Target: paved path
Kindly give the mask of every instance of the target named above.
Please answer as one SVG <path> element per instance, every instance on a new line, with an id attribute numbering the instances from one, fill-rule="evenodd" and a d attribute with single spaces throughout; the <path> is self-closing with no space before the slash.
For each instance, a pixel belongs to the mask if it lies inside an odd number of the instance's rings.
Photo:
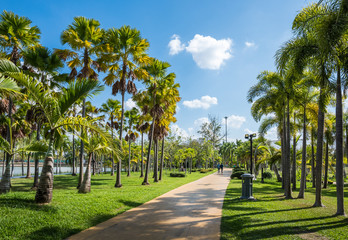
<path id="1" fill-rule="evenodd" d="M 132 209 L 109 220 L 70 237 L 71 240 L 88 239 L 104 239 L 131 240 L 142 239 L 140 240 L 189 239 L 199 239 L 216 240 L 220 239 L 220 227 L 223 201 L 231 172 L 230 168 L 225 170 L 223 175 L 215 173 L 180 187 L 158 197 L 138 207 Z"/>

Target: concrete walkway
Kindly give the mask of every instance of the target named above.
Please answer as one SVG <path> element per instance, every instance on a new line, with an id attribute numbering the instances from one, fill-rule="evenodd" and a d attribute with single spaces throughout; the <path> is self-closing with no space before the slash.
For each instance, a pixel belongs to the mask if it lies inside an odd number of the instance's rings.
<path id="1" fill-rule="evenodd" d="M 216 240 L 220 239 L 220 227 L 222 211 L 222 207 L 225 193 L 231 173 L 231 169 L 225 169 L 223 174 L 219 174 L 215 173 L 180 187 L 158 197 L 142 205 L 117 216 L 91 228 L 85 230 L 68 238 L 72 240 L 83 239 L 104 239 L 131 240 L 142 239 L 140 240 L 189 239 L 199 239 Z"/>

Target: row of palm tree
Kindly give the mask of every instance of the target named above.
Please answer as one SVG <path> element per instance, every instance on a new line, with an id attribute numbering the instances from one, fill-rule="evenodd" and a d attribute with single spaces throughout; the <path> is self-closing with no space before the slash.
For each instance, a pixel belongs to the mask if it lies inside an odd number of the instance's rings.
<path id="1" fill-rule="evenodd" d="M 71 134 L 73 139 L 73 175 L 75 171 L 75 136 L 80 139 L 80 148 L 79 155 L 80 165 L 78 189 L 82 194 L 90 191 L 91 161 L 99 155 L 110 156 L 112 163 L 112 175 L 114 170 L 114 162 L 118 163 L 115 187 L 122 187 L 121 178 L 124 132 L 127 131 L 125 138 L 129 145 L 128 174 L 130 176 L 131 144 L 141 131 L 143 147 L 143 134 L 148 132 L 149 140 L 148 154 L 145 161 L 142 147 L 142 164 L 146 161 L 144 184 L 149 184 L 148 179 L 151 148 L 154 144 L 155 155 L 154 160 L 155 182 L 162 179 L 164 138 L 168 135 L 170 123 L 176 121 L 175 116 L 176 105 L 180 98 L 174 73 L 167 73 L 170 64 L 148 56 L 147 51 L 149 47 L 148 41 L 142 37 L 137 29 L 126 26 L 106 30 L 101 28 L 98 20 L 81 17 L 75 17 L 73 22 L 61 35 L 62 46 L 67 45 L 68 49 L 56 49 L 52 52 L 39 44 L 40 31 L 28 18 L 19 16 L 11 12 L 4 11 L 0 16 L 0 38 L 1 54 L 4 58 L 0 62 L 0 88 L 2 101 L 7 113 L 2 115 L 6 121 L 7 129 L 2 131 L 7 141 L 1 138 L 2 148 L 6 153 L 6 169 L 0 183 L 0 193 L 7 193 L 11 188 L 10 163 L 14 156 L 13 129 L 13 114 L 16 110 L 16 103 L 28 102 L 26 121 L 30 124 L 29 133 L 23 133 L 23 138 L 27 135 L 36 135 L 36 139 L 29 141 L 46 146 L 46 155 L 40 178 L 38 172 L 40 148 L 29 144 L 25 150 L 34 155 L 35 165 L 35 174 L 33 187 L 36 191 L 36 203 L 48 203 L 52 200 L 54 153 L 58 148 L 62 154 L 63 135 Z M 104 83 L 112 87 L 112 95 L 121 94 L 121 101 L 110 99 L 101 106 L 101 112 L 108 116 L 104 125 L 102 120 L 103 116 L 98 116 L 97 109 L 85 99 L 104 91 L 98 77 L 98 72 L 105 72 Z M 125 93 L 131 94 L 139 107 L 125 112 Z M 162 139 L 162 155 L 160 163 L 160 175 L 158 180 L 158 143 Z M 145 90 L 138 92 L 134 80 L 140 80 L 146 86 Z M 68 74 L 58 72 L 64 65 L 64 61 L 71 70 Z M 85 150 L 88 156 L 86 172 L 83 174 Z M 81 116 L 78 116 L 76 107 L 81 104 Z M 113 138 L 118 133 L 119 139 Z M 128 126 L 124 125 L 127 118 Z"/>
<path id="2" fill-rule="evenodd" d="M 265 132 L 272 126 L 278 126 L 278 133 L 281 138 L 281 161 L 284 192 L 286 198 L 292 198 L 291 185 L 291 157 L 291 136 L 294 140 L 292 146 L 296 148 L 296 138 L 301 124 L 302 128 L 302 151 L 301 182 L 299 198 L 304 197 L 304 193 L 306 174 L 306 146 L 308 128 L 310 128 L 312 143 L 316 138 L 316 155 L 314 155 L 314 147 L 312 147 L 312 172 L 313 184 L 316 188 L 316 196 L 315 207 L 323 206 L 321 198 L 324 144 L 326 141 L 326 156 L 329 152 L 328 147 L 333 143 L 332 134 L 335 135 L 336 168 L 337 214 L 344 215 L 343 194 L 344 169 L 343 162 L 343 124 L 342 87 L 345 83 L 345 73 L 347 69 L 347 43 L 346 39 L 348 26 L 348 19 L 347 2 L 343 0 L 329 0 L 311 4 L 298 13 L 293 22 L 293 27 L 294 36 L 279 49 L 275 56 L 278 72 L 263 71 L 258 77 L 258 83 L 249 90 L 248 101 L 252 102 L 252 115 L 258 122 L 264 116 L 268 115 L 270 117 L 264 118 L 260 128 L 260 133 Z M 336 110 L 334 132 L 329 122 L 333 120 L 327 112 L 327 106 L 335 100 Z M 327 178 L 328 163 L 326 159 L 325 164 L 325 178 Z M 296 174 L 296 166 L 292 166 L 292 173 Z"/>

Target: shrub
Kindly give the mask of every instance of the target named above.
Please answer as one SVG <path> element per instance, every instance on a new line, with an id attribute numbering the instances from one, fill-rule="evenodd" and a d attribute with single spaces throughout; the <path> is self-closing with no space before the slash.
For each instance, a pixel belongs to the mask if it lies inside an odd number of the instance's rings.
<path id="1" fill-rule="evenodd" d="M 332 180 L 328 180 L 328 184 L 332 185 L 333 183 L 333 181 Z"/>
<path id="2" fill-rule="evenodd" d="M 192 169 L 192 172 L 197 172 L 197 169 Z"/>
<path id="3" fill-rule="evenodd" d="M 242 171 L 246 171 L 246 169 L 239 167 L 234 167 L 233 170 L 233 172 Z"/>
<path id="4" fill-rule="evenodd" d="M 272 177 L 272 173 L 270 172 L 264 172 L 263 174 L 263 178 L 266 179 L 271 179 Z"/>
<path id="5" fill-rule="evenodd" d="M 206 169 L 200 169 L 200 173 L 206 173 L 212 170 Z"/>
<path id="6" fill-rule="evenodd" d="M 170 177 L 185 177 L 185 174 L 183 173 L 170 173 Z"/>
<path id="7" fill-rule="evenodd" d="M 231 179 L 235 178 L 236 176 L 238 179 L 242 179 L 242 177 L 241 176 L 247 172 L 243 171 L 233 171 L 232 176 L 231 174 Z"/>

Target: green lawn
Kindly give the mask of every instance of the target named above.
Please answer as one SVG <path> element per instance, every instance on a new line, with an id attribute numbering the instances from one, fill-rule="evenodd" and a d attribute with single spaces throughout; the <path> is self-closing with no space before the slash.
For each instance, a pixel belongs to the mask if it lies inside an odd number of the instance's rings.
<path id="1" fill-rule="evenodd" d="M 258 181 L 254 181 L 254 196 L 258 201 L 250 201 L 240 200 L 241 192 L 241 180 L 231 180 L 226 193 L 223 208 L 223 214 L 221 228 L 221 239 L 297 239 L 309 239 L 313 240 L 322 239 L 348 239 L 348 219 L 344 217 L 335 217 L 336 207 L 335 186 L 323 190 L 323 202 L 326 208 L 312 208 L 315 197 L 315 190 L 311 188 L 306 189 L 305 199 L 300 199 L 284 200 L 283 193 L 280 183 L 269 180 L 263 184 Z M 292 197 L 297 197 L 299 191 L 295 191 Z M 346 201 L 345 208 L 348 214 L 348 202 Z M 348 199 L 347 187 L 345 193 L 345 199 Z"/>
<path id="2" fill-rule="evenodd" d="M 122 176 L 123 187 L 119 189 L 114 188 L 115 178 L 108 175 L 92 176 L 92 184 L 91 193 L 87 194 L 78 194 L 76 189 L 78 177 L 74 177 L 69 175 L 54 176 L 54 185 L 53 200 L 51 204 L 39 206 L 34 203 L 35 192 L 27 190 L 32 186 L 32 179 L 13 179 L 13 188 L 11 193 L 4 195 L 0 195 L 0 239 L 62 239 L 95 225 L 127 210 L 142 204 L 152 199 L 184 184 L 198 179 L 211 173 L 204 174 L 196 172 L 184 178 L 170 178 L 167 173 L 161 182 L 157 183 L 152 183 L 148 186 L 141 185 L 143 179 L 139 177 L 139 173 L 133 173 L 131 177 Z"/>

